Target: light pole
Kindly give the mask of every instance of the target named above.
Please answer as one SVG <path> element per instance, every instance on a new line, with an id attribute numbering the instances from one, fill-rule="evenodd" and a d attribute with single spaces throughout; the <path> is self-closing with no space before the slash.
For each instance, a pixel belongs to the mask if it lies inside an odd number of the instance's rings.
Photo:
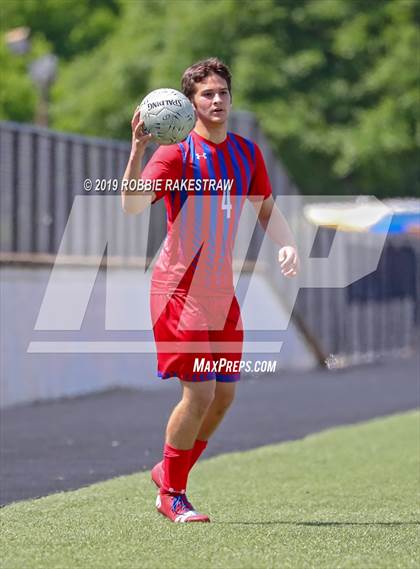
<path id="1" fill-rule="evenodd" d="M 51 54 L 47 54 L 32 62 L 29 67 L 29 72 L 32 79 L 38 89 L 39 95 L 39 99 L 35 119 L 35 123 L 41 126 L 47 127 L 49 122 L 49 95 L 51 86 L 55 80 L 58 60 L 57 56 Z"/>

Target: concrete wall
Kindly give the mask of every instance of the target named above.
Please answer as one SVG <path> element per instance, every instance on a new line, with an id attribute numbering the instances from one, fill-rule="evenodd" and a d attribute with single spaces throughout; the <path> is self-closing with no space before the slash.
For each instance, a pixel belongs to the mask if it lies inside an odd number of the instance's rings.
<path id="1" fill-rule="evenodd" d="M 156 359 L 149 312 L 149 274 L 139 269 L 108 268 L 108 272 L 102 269 L 98 271 L 80 329 L 63 330 L 61 325 L 63 314 L 72 315 L 80 304 L 80 290 L 89 288 L 92 281 L 92 267 L 62 267 L 58 269 L 62 286 L 50 312 L 44 319 L 48 320 L 46 327 L 40 322 L 39 314 L 51 273 L 51 267 L 3 265 L 1 269 L 1 407 L 40 400 L 80 395 L 119 386 L 150 389 L 160 389 L 165 383 L 156 377 Z M 262 275 L 256 275 L 250 295 L 244 304 L 243 317 L 245 327 L 250 329 L 246 336 L 246 346 L 255 352 L 243 356 L 247 359 L 275 359 L 279 369 L 307 369 L 316 365 L 315 359 L 292 323 L 284 333 L 262 335 L 252 331 L 263 320 L 273 331 L 284 318 L 284 310 L 272 289 Z M 119 330 L 105 330 L 105 303 L 107 292 L 107 273 L 119 305 L 111 303 L 120 315 Z M 276 353 L 268 353 L 274 345 L 278 350 L 282 341 L 284 347 Z M 259 354 L 256 346 L 262 346 Z M 40 353 L 47 350 L 55 353 Z M 115 353 L 125 350 L 129 353 Z"/>

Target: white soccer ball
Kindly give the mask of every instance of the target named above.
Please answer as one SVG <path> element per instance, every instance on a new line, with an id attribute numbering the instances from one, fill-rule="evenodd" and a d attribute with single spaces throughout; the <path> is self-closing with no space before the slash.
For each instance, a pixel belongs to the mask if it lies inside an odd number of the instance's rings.
<path id="1" fill-rule="evenodd" d="M 196 117 L 194 109 L 189 99 L 184 94 L 174 89 L 162 88 L 153 91 L 146 96 L 140 104 L 140 116 L 144 123 L 144 133 L 150 133 L 157 139 L 160 144 L 167 145 L 178 143 L 186 138 L 194 126 Z"/>

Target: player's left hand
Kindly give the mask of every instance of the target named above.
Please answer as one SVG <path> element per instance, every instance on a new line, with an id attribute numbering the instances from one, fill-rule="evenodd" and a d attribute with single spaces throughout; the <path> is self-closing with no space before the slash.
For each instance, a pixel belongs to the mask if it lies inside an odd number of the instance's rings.
<path id="1" fill-rule="evenodd" d="M 288 277 L 292 277 L 296 276 L 299 270 L 299 259 L 297 251 L 294 247 L 290 246 L 283 246 L 279 251 L 279 255 L 278 259 L 281 266 L 281 271 L 284 276 Z"/>

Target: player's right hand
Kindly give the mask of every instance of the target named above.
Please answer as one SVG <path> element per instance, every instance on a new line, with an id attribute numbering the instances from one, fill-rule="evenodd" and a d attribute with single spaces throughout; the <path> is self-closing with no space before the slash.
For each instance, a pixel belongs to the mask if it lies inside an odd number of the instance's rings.
<path id="1" fill-rule="evenodd" d="M 140 107 L 138 106 L 135 110 L 131 123 L 132 135 L 132 151 L 143 153 L 148 143 L 153 140 L 152 134 L 145 134 L 143 128 L 145 123 L 141 120 L 140 113 Z"/>

